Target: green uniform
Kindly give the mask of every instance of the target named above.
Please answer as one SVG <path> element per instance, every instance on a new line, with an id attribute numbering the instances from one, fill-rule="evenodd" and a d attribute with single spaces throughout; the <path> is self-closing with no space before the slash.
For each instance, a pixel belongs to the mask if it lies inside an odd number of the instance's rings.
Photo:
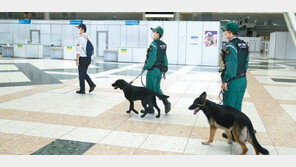
<path id="1" fill-rule="evenodd" d="M 147 74 L 146 75 L 146 87 L 154 91 L 159 94 L 163 95 L 163 93 L 160 88 L 160 83 L 162 74 L 160 70 L 157 68 L 155 68 L 151 69 L 155 63 L 156 63 L 157 59 L 158 50 L 157 40 L 161 40 L 158 38 L 150 44 L 150 49 L 149 56 L 143 68 L 144 70 L 148 70 Z M 168 65 L 167 57 L 166 53 L 165 53 L 163 61 L 163 65 L 166 66 Z M 149 70 L 150 69 L 152 70 Z"/>
<path id="2" fill-rule="evenodd" d="M 247 81 L 246 76 L 232 80 L 230 79 L 237 75 L 238 63 L 238 62 L 243 61 L 241 57 L 238 57 L 238 50 L 237 46 L 230 42 L 228 42 L 226 46 L 226 51 L 227 49 L 229 53 L 225 58 L 225 62 L 226 70 L 223 78 L 223 82 L 229 82 L 227 87 L 228 91 L 225 90 L 225 92 L 223 100 L 223 105 L 227 106 L 231 106 L 241 111 L 241 108 L 244 95 L 247 85 Z M 248 66 L 249 56 L 247 56 L 245 62 L 245 71 L 247 71 Z"/>

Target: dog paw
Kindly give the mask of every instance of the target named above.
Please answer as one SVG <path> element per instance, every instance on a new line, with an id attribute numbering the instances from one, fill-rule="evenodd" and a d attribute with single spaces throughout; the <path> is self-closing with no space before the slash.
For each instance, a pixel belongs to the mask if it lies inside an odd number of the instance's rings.
<path id="1" fill-rule="evenodd" d="M 137 111 L 133 111 L 137 114 L 139 113 Z"/>
<path id="2" fill-rule="evenodd" d="M 229 143 L 227 144 L 232 144 L 233 141 L 231 140 L 227 142 Z"/>
<path id="3" fill-rule="evenodd" d="M 160 116 L 161 115 L 157 115 L 156 118 L 159 118 Z"/>
<path id="4" fill-rule="evenodd" d="M 141 115 L 141 118 L 145 117 L 145 113 L 144 115 Z"/>
<path id="5" fill-rule="evenodd" d="M 130 113 L 130 111 L 126 111 L 126 113 Z"/>
<path id="6" fill-rule="evenodd" d="M 205 142 L 200 142 L 204 145 L 209 145 L 211 143 L 207 141 Z"/>

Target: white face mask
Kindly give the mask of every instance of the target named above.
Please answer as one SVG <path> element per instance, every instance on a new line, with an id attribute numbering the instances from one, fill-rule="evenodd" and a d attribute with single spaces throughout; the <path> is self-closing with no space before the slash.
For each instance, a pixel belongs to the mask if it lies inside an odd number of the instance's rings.
<path id="1" fill-rule="evenodd" d="M 78 34 L 80 34 L 81 28 L 78 29 Z"/>
<path id="2" fill-rule="evenodd" d="M 151 35 L 152 40 L 153 39 L 154 41 L 155 36 L 153 32 Z"/>

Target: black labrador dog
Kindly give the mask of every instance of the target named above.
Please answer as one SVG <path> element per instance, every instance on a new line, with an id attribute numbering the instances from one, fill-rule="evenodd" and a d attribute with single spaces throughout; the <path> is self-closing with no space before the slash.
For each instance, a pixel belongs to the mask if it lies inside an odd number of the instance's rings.
<path id="1" fill-rule="evenodd" d="M 134 109 L 134 101 L 141 100 L 142 106 L 144 107 L 145 111 L 145 113 L 141 116 L 142 118 L 146 116 L 147 112 L 148 111 L 152 109 L 153 107 L 157 109 L 158 113 L 155 118 L 159 118 L 160 116 L 160 110 L 156 102 L 156 96 L 161 99 L 165 98 L 169 98 L 169 96 L 163 95 L 158 94 L 151 90 L 145 87 L 140 87 L 134 86 L 130 84 L 124 80 L 123 79 L 119 79 L 114 83 L 112 85 L 114 89 L 120 88 L 124 93 L 126 99 L 130 102 L 130 106 L 128 111 L 125 112 L 129 113 L 132 111 L 134 111 L 137 115 L 138 113 L 139 112 Z"/>

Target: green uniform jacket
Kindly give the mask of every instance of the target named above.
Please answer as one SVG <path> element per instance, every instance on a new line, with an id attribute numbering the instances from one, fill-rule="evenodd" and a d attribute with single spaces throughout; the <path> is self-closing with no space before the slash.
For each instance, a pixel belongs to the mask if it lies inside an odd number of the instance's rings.
<path id="1" fill-rule="evenodd" d="M 227 89 L 228 87 L 228 91 L 225 91 L 225 93 L 223 99 L 223 105 L 227 106 L 231 106 L 235 108 L 240 111 L 241 111 L 242 103 L 244 95 L 247 85 L 247 81 L 246 77 L 244 77 L 233 80 L 230 83 L 229 81 L 232 77 L 236 76 L 238 63 L 237 49 L 235 45 L 234 44 L 229 42 L 226 46 L 226 50 L 230 53 L 226 55 L 225 60 L 226 70 L 223 78 L 223 82 L 227 82 L 228 84 Z M 249 55 L 246 60 L 246 64 L 245 66 L 247 72 L 249 57 Z"/>
<path id="2" fill-rule="evenodd" d="M 226 46 L 226 50 L 229 51 L 229 54 L 225 56 L 225 62 L 226 70 L 223 78 L 223 82 L 228 82 L 232 77 L 236 76 L 238 63 L 237 50 L 236 46 L 232 43 L 228 42 Z M 246 60 L 246 64 L 245 66 L 247 72 L 248 67 L 249 57 L 249 55 Z"/>
<path id="3" fill-rule="evenodd" d="M 151 47 L 152 49 L 149 54 L 149 57 L 144 66 L 144 70 L 150 69 L 155 63 L 157 59 L 157 46 L 156 42 L 153 41 L 150 45 L 150 49 Z M 163 63 L 166 67 L 168 64 L 167 55 L 165 54 L 164 61 Z M 155 40 L 160 40 L 159 38 Z"/>
<path id="4" fill-rule="evenodd" d="M 158 53 L 157 49 L 157 45 L 155 41 L 153 41 L 150 45 L 151 51 L 149 52 L 149 56 L 143 68 L 145 70 L 148 70 L 148 71 L 146 75 L 146 87 L 150 89 L 159 94 L 163 95 L 163 93 L 160 87 L 161 75 L 162 75 L 161 71 L 157 68 L 153 68 L 152 70 L 149 70 L 155 63 L 157 60 L 157 53 Z M 163 62 L 163 64 L 167 66 L 168 64 L 167 55 L 165 54 Z M 155 39 L 158 40 L 160 39 Z"/>

